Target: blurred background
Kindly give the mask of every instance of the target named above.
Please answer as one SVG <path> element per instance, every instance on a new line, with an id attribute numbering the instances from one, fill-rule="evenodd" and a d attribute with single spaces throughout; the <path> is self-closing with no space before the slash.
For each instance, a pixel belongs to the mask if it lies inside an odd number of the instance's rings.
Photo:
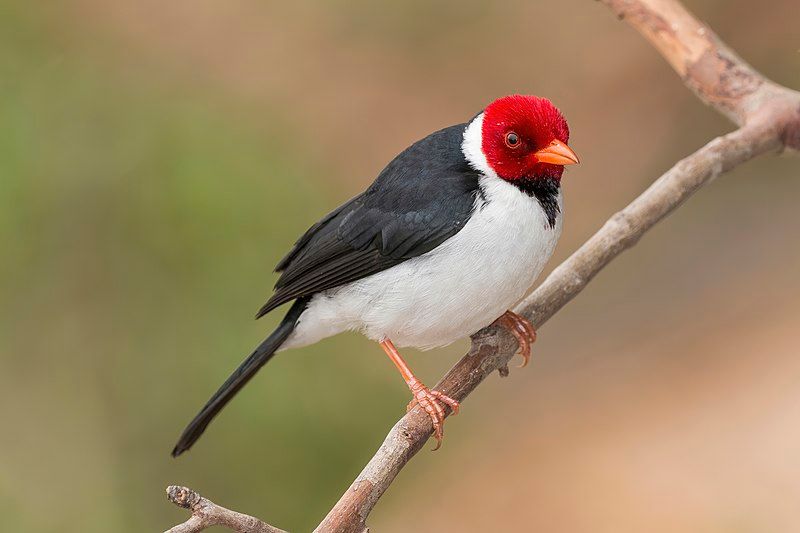
<path id="1" fill-rule="evenodd" d="M 650 46 L 597 2 L 334 2 L 57 0 L 34 2 L 0 0 L 0 526 L 5 531 L 56 532 L 161 531 L 187 517 L 164 499 L 166 484 L 190 485 L 211 499 L 293 531 L 310 531 L 343 492 L 405 409 L 409 392 L 378 347 L 357 335 L 344 335 L 277 357 L 236 399 L 190 453 L 175 461 L 168 454 L 179 432 L 228 374 L 281 317 L 251 321 L 276 280 L 271 268 L 308 224 L 365 187 L 392 156 L 432 130 L 467 120 L 497 96 L 518 92 L 550 96 L 567 116 L 582 164 L 566 173 L 566 228 L 551 268 L 672 164 L 732 126 L 694 97 Z M 531 366 L 504 379 L 492 376 L 464 405 L 463 414 L 449 422 L 443 450 L 419 453 L 380 503 L 370 522 L 376 531 L 721 532 L 797 531 L 800 526 L 800 217 L 798 160 L 767 157 L 748 163 L 709 186 L 615 262 L 541 331 Z M 800 47 L 796 0 L 767 0 L 756 9 L 746 0 L 696 0 L 687 4 L 750 63 L 779 83 L 800 88 Z M 466 341 L 445 349 L 407 355 L 424 381 L 433 384 L 468 347 Z"/>

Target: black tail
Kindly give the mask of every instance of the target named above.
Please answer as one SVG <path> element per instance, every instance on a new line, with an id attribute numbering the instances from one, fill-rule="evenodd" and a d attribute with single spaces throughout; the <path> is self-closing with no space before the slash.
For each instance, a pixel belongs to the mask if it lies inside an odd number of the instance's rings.
<path id="1" fill-rule="evenodd" d="M 190 448 L 199 438 L 212 420 L 237 393 L 256 373 L 262 366 L 268 362 L 277 350 L 293 331 L 300 316 L 308 304 L 308 298 L 300 298 L 292 306 L 283 320 L 273 333 L 259 345 L 249 357 L 245 360 L 241 364 L 210 399 L 195 418 L 191 421 L 181 435 L 172 452 L 172 456 L 176 457 Z"/>

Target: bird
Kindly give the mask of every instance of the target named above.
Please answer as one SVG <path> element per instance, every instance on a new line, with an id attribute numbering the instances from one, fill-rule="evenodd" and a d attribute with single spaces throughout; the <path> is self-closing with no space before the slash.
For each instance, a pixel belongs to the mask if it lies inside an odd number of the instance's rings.
<path id="1" fill-rule="evenodd" d="M 279 351 L 305 346 L 345 331 L 357 331 L 379 344 L 406 382 L 412 397 L 408 410 L 418 406 L 431 418 L 437 450 L 441 445 L 447 407 L 457 415 L 460 402 L 422 384 L 397 349 L 409 347 L 425 350 L 445 346 L 493 323 L 505 328 L 517 339 L 524 366 L 528 361 L 536 332 L 530 321 L 510 310 L 527 294 L 552 254 L 562 230 L 563 197 L 560 185 L 565 166 L 580 163 L 576 153 L 568 146 L 569 130 L 565 117 L 549 99 L 532 95 L 514 94 L 496 99 L 469 121 L 441 129 L 412 144 L 389 162 L 367 189 L 311 225 L 274 269 L 280 273 L 272 295 L 256 314 L 257 319 L 285 304 L 291 304 L 279 325 L 229 377 L 182 432 L 171 454 L 176 457 L 189 449 L 237 392 Z"/>

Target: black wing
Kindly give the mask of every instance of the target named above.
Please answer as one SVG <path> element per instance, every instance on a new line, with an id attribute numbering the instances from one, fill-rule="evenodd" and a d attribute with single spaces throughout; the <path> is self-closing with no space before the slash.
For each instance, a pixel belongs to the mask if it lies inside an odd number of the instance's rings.
<path id="1" fill-rule="evenodd" d="M 474 208 L 480 174 L 469 166 L 460 149 L 465 125 L 461 124 L 441 130 L 417 142 L 393 159 L 365 192 L 339 207 L 309 229 L 275 269 L 283 273 L 276 284 L 276 291 L 258 313 L 257 318 L 291 300 L 340 286 L 392 267 L 406 260 L 426 253 L 457 233 L 465 224 Z"/>

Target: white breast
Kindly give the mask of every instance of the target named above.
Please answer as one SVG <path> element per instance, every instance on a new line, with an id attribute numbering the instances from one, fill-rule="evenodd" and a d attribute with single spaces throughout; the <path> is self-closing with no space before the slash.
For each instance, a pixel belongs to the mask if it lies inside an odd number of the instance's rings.
<path id="1" fill-rule="evenodd" d="M 483 176 L 480 180 L 482 195 L 478 195 L 474 214 L 461 231 L 434 250 L 384 271 L 314 297 L 285 348 L 308 344 L 345 330 L 358 330 L 377 342 L 387 337 L 399 346 L 412 346 L 423 349 L 445 345 L 471 334 L 489 324 L 519 301 L 533 284 L 553 252 L 562 227 L 562 218 L 559 213 L 554 228 L 550 227 L 545 213 L 537 200 L 499 178 Z"/>

